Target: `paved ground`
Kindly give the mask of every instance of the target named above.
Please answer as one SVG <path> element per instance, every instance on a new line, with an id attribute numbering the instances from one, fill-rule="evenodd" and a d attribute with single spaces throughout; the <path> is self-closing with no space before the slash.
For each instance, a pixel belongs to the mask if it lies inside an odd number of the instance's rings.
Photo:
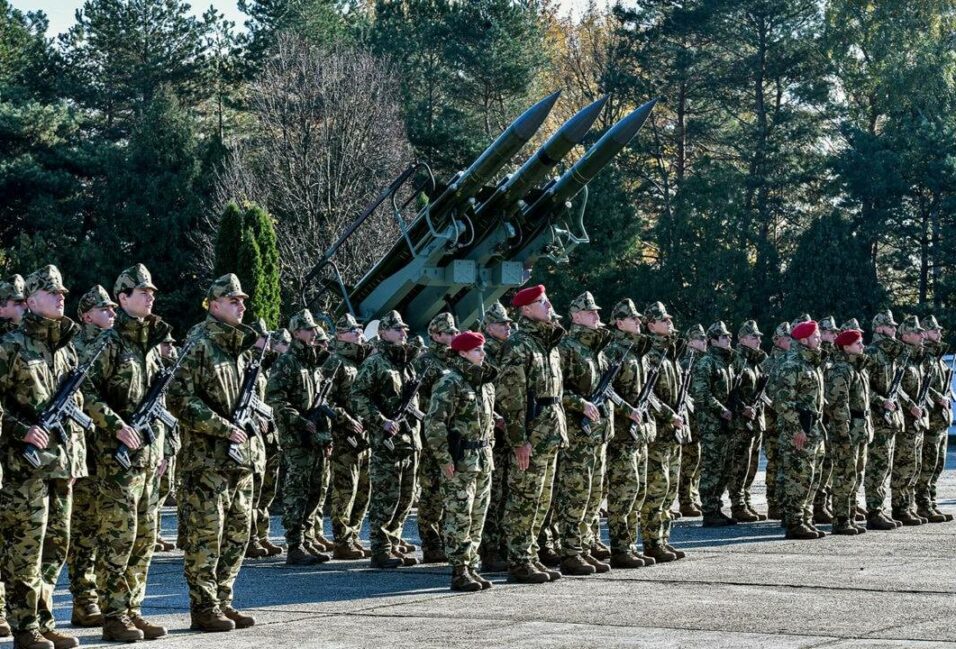
<path id="1" fill-rule="evenodd" d="M 389 572 L 370 570 L 367 562 L 335 562 L 308 569 L 286 568 L 279 559 L 248 561 L 237 584 L 238 606 L 257 615 L 257 627 L 214 637 L 188 632 L 188 607 L 180 552 L 158 556 L 151 571 L 146 614 L 169 626 L 172 635 L 156 645 L 168 648 L 222 646 L 278 649 L 285 647 L 644 647 L 903 648 L 956 647 L 956 522 L 853 537 L 832 537 L 810 542 L 785 541 L 775 523 L 765 523 L 702 531 L 698 519 L 679 521 L 672 540 L 690 553 L 687 559 L 668 565 L 583 578 L 565 578 L 556 583 L 537 586 L 507 584 L 503 574 L 494 576 L 495 588 L 483 593 L 455 594 L 448 590 L 449 570 L 441 567 L 418 567 Z M 956 514 L 956 451 L 951 451 L 941 491 L 943 509 Z M 58 618 L 68 620 L 71 600 L 63 583 L 57 593 Z M 80 630 L 84 645 L 99 643 L 99 630 Z M 164 525 L 169 531 L 175 522 L 171 511 L 164 513 Z"/>

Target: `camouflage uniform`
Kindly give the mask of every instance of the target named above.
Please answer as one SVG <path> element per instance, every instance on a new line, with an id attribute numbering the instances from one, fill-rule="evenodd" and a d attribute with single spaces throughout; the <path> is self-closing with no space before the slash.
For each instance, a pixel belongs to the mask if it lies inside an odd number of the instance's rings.
<path id="1" fill-rule="evenodd" d="M 178 428 L 165 431 L 163 453 L 166 464 L 166 469 L 157 481 L 157 502 L 155 527 L 157 534 L 157 543 L 163 545 L 165 550 L 172 549 L 176 545 L 161 538 L 161 509 L 170 494 L 175 494 L 178 482 L 177 454 L 182 446 Z M 166 369 L 175 364 L 178 354 L 174 348 L 172 357 L 168 358 L 160 356 L 160 361 Z M 170 333 L 163 342 L 175 342 Z M 164 404 L 166 400 L 164 396 Z"/>
<path id="2" fill-rule="evenodd" d="M 815 498 L 814 507 L 815 523 L 827 523 L 832 522 L 831 502 L 832 498 L 832 477 L 833 465 L 830 441 L 828 437 L 824 443 L 824 458 L 822 466 L 820 487 Z M 822 367 L 825 373 L 831 364 L 836 353 L 835 344 L 827 340 L 821 340 L 820 349 L 822 357 Z M 821 331 L 826 331 L 837 333 L 838 329 L 832 315 L 819 320 L 819 327 Z M 829 415 L 825 409 L 823 422 L 826 430 L 830 431 Z"/>
<path id="3" fill-rule="evenodd" d="M 320 505 L 324 468 L 327 463 L 325 448 L 333 442 L 328 418 L 317 424 L 315 433 L 308 432 L 309 413 L 322 386 L 323 378 L 322 365 L 329 355 L 324 349 L 308 346 L 299 339 L 294 339 L 286 352 L 279 357 L 268 380 L 266 400 L 273 409 L 279 432 L 284 469 L 282 521 L 289 550 L 302 548 L 309 514 Z M 302 310 L 292 317 L 289 327 L 290 331 L 319 328 L 309 310 Z M 325 339 L 324 333 L 318 338 Z"/>
<path id="4" fill-rule="evenodd" d="M 250 551 L 271 554 L 275 554 L 282 551 L 272 546 L 274 551 L 270 553 L 267 546 L 271 546 L 269 539 L 271 521 L 270 509 L 276 497 L 282 458 L 279 431 L 273 417 L 262 436 L 264 456 L 259 459 L 254 475 L 252 521 L 250 539 Z M 262 371 L 258 380 L 259 395 L 265 400 L 269 376 L 279 355 L 274 349 L 270 348 L 262 358 Z M 256 328 L 261 338 L 267 332 L 266 323 L 261 319 Z M 252 354 L 261 353 L 259 349 L 252 349 L 248 353 Z M 271 342 L 275 342 L 277 338 L 271 338 Z"/>
<path id="5" fill-rule="evenodd" d="M 239 448 L 244 459 L 240 465 L 229 456 L 230 440 L 234 427 L 231 420 L 249 357 L 245 352 L 255 344 L 258 334 L 248 326 L 233 327 L 209 315 L 206 320 L 193 328 L 189 335 L 197 338 L 168 389 L 168 406 L 180 425 L 182 445 L 178 458 L 181 475 L 181 486 L 178 501 L 181 546 L 184 551 L 184 571 L 189 590 L 191 611 L 195 614 L 220 611 L 232 606 L 234 582 L 239 573 L 250 535 L 254 462 L 256 456 L 264 451 L 261 436 L 252 434 Z M 208 299 L 244 295 L 235 274 L 217 278 L 209 290 Z"/>
<path id="6" fill-rule="evenodd" d="M 763 448 L 767 461 L 765 469 L 766 493 L 768 505 L 768 516 L 772 518 L 779 518 L 781 510 L 781 500 L 778 496 L 778 490 L 782 481 L 783 472 L 778 450 L 779 432 L 776 425 L 776 413 L 772 406 L 765 409 L 765 431 L 763 439 Z M 788 352 L 775 344 L 770 353 L 762 364 L 761 371 L 771 378 L 767 387 L 767 395 L 772 403 L 774 396 L 774 386 L 772 378 L 776 368 Z M 778 325 L 774 332 L 774 339 L 790 337 L 790 323 L 784 322 Z"/>
<path id="7" fill-rule="evenodd" d="M 904 419 L 904 429 L 897 435 L 891 471 L 892 508 L 895 518 L 901 518 L 895 514 L 906 512 L 916 515 L 915 491 L 922 461 L 923 433 L 923 422 L 913 417 L 909 411 L 916 403 L 920 390 L 925 379 L 923 370 L 924 352 L 921 346 L 907 346 L 910 353 L 903 376 L 900 403 Z M 899 337 L 908 332 L 920 333 L 924 331 L 916 316 L 908 316 L 902 322 L 898 331 Z"/>
<path id="8" fill-rule="evenodd" d="M 444 505 L 442 493 L 442 485 L 441 466 L 426 440 L 423 446 L 419 461 L 418 474 L 419 493 L 417 511 L 417 522 L 425 562 L 443 562 L 442 520 Z M 458 355 L 447 346 L 430 339 L 428 349 L 419 356 L 416 362 L 416 369 L 422 380 L 419 392 L 420 403 L 429 404 L 433 387 L 451 360 Z M 428 325 L 428 334 L 458 334 L 452 314 L 446 312 L 436 315 Z"/>
<path id="9" fill-rule="evenodd" d="M 369 471 L 370 456 L 368 434 L 359 435 L 346 425 L 347 421 L 345 417 L 333 423 L 333 451 L 331 459 L 332 488 L 331 505 L 332 529 L 336 545 L 354 546 L 358 543 L 362 525 L 368 508 L 370 494 Z M 322 370 L 333 379 L 333 387 L 329 395 L 330 404 L 339 409 L 350 418 L 359 419 L 350 409 L 349 395 L 359 368 L 370 352 L 368 345 L 336 341 L 331 344 L 331 353 Z M 360 327 L 351 315 L 347 314 L 335 325 L 340 332 Z"/>
<path id="10" fill-rule="evenodd" d="M 52 320 L 27 312 L 19 329 L 6 335 L 0 346 L 0 393 L 4 414 L 4 434 L 0 439 L 5 482 L 0 494 L 0 528 L 5 539 L 2 570 L 9 593 L 7 604 L 8 621 L 15 632 L 40 629 L 44 633 L 54 632 L 53 599 L 54 588 L 66 558 L 69 542 L 69 524 L 72 504 L 70 480 L 87 476 L 85 440 L 79 428 L 65 421 L 69 442 L 65 447 L 52 430 L 47 448 L 37 451 L 42 464 L 34 469 L 23 457 L 24 445 L 22 441 L 33 419 L 54 393 L 61 377 L 76 365 L 77 361 L 71 342 L 80 328 L 68 317 Z M 29 275 L 25 282 L 27 296 L 39 290 L 66 293 L 59 271 L 52 265 Z M 74 396 L 76 405 L 82 407 L 82 393 Z"/>
<path id="11" fill-rule="evenodd" d="M 385 559 L 400 547 L 405 521 L 411 509 L 416 487 L 417 464 L 421 448 L 420 423 L 410 416 L 402 420 L 398 434 L 390 435 L 384 429 L 385 422 L 392 420 L 401 405 L 404 386 L 417 378 L 413 363 L 419 351 L 410 344 L 393 344 L 381 339 L 375 343 L 376 353 L 372 353 L 360 366 L 351 390 L 351 411 L 360 417 L 372 443 L 372 457 L 369 471 L 372 493 L 369 514 L 371 551 L 374 559 Z M 380 320 L 380 330 L 406 326 L 397 312 L 392 311 Z M 415 408 L 419 408 L 418 395 L 411 402 Z M 389 449 L 387 441 L 394 447 Z"/>
<path id="12" fill-rule="evenodd" d="M 552 499 L 556 457 L 559 447 L 567 446 L 567 426 L 561 401 L 563 381 L 560 356 L 557 346 L 565 332 L 557 323 L 537 321 L 520 317 L 518 329 L 504 345 L 501 356 L 500 373 L 496 388 L 496 408 L 506 421 L 506 444 L 511 453 L 526 443 L 531 445 L 530 463 L 527 470 L 508 471 L 507 496 L 502 525 L 508 546 L 508 560 L 511 568 L 525 567 L 537 559 L 538 545 L 537 540 Z M 528 419 L 529 404 L 532 400 L 538 415 L 532 420 Z"/>
<path id="13" fill-rule="evenodd" d="M 702 448 L 696 417 L 692 412 L 690 419 L 691 441 L 683 446 L 681 450 L 681 461 L 678 491 L 678 497 L 681 513 L 688 515 L 699 515 L 701 506 L 700 482 L 702 470 L 701 456 Z M 688 341 L 696 338 L 706 340 L 706 333 L 701 324 L 697 324 L 686 332 L 685 337 Z M 680 365 L 683 372 L 688 371 L 690 359 L 689 349 L 686 345 L 680 360 Z"/>
<path id="14" fill-rule="evenodd" d="M 763 518 L 755 512 L 752 502 L 751 488 L 757 471 L 761 441 L 766 426 L 763 401 L 758 401 L 757 386 L 764 376 L 762 366 L 767 357 L 767 353 L 738 344 L 734 360 L 737 389 L 732 400 L 738 409 L 731 423 L 733 442 L 729 461 L 727 488 L 732 510 L 737 514 L 744 511 L 750 514 L 749 521 L 752 517 Z M 738 333 L 738 337 L 750 335 L 763 336 L 754 320 L 744 322 Z M 751 406 L 756 411 L 754 420 L 747 420 L 739 410 L 744 406 Z"/>
<path id="15" fill-rule="evenodd" d="M 439 468 L 454 463 L 456 471 L 451 478 L 441 473 L 441 490 L 444 500 L 444 516 L 443 527 L 445 552 L 450 566 L 477 569 L 480 537 L 490 497 L 491 475 L 494 468 L 491 449 L 493 441 L 495 389 L 492 382 L 498 373 L 492 366 L 475 366 L 455 353 L 455 357 L 449 357 L 443 371 L 432 390 L 429 409 L 425 421 L 425 435 Z"/>
<path id="16" fill-rule="evenodd" d="M 950 369 L 942 358 L 945 350 L 943 343 L 927 340 L 923 341 L 926 352 L 925 367 L 926 380 L 932 381 L 928 392 L 932 402 L 927 419 L 928 428 L 924 436 L 922 463 L 916 489 L 917 513 L 921 516 L 933 519 L 932 515 L 947 517 L 938 510 L 936 487 L 946 461 L 948 429 L 952 421 L 951 385 L 945 383 Z M 929 316 L 922 322 L 927 329 L 940 329 L 935 317 Z M 939 401 L 945 401 L 945 405 L 940 405 Z"/>

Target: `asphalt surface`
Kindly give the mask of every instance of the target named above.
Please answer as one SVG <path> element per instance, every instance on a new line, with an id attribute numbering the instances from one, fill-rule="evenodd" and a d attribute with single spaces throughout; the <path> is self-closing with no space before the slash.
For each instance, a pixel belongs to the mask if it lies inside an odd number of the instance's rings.
<path id="1" fill-rule="evenodd" d="M 486 592 L 465 594 L 450 592 L 448 567 L 431 565 L 388 571 L 370 570 L 368 561 L 334 562 L 311 568 L 286 567 L 281 557 L 247 561 L 238 580 L 236 606 L 257 616 L 256 627 L 227 634 L 205 635 L 189 631 L 188 601 L 180 551 L 157 555 L 151 569 L 145 615 L 170 627 L 170 635 L 154 644 L 166 648 L 228 646 L 232 649 L 302 647 L 644 647 L 903 648 L 956 647 L 956 522 L 810 541 L 786 541 L 776 523 L 768 522 L 718 529 L 701 529 L 697 518 L 678 521 L 671 542 L 689 553 L 685 560 L 638 570 L 615 570 L 600 576 L 570 578 L 539 586 L 507 584 L 505 574 L 490 575 L 495 586 Z M 84 646 L 101 645 L 98 629 L 70 629 L 70 599 L 64 576 L 56 593 L 57 615 L 64 630 L 79 634 Z M 956 451 L 951 450 L 940 490 L 941 509 L 956 514 Z M 164 532 L 174 537 L 175 513 L 168 507 L 163 514 Z M 759 510 L 764 510 L 762 471 L 755 486 Z M 406 526 L 409 538 L 416 538 L 414 515 Z M 282 538 L 278 521 L 274 521 L 275 537 Z"/>

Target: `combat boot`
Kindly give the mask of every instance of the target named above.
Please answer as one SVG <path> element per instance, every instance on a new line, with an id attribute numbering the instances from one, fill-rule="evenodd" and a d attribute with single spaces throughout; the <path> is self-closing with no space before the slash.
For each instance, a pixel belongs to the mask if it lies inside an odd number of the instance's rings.
<path id="1" fill-rule="evenodd" d="M 833 522 L 833 518 L 824 507 L 819 507 L 814 509 L 813 520 L 814 524 L 829 524 Z"/>
<path id="2" fill-rule="evenodd" d="M 250 615 L 244 614 L 231 606 L 227 606 L 222 609 L 223 615 L 235 624 L 236 629 L 243 629 L 251 627 L 255 625 L 255 618 Z"/>
<path id="3" fill-rule="evenodd" d="M 362 553 L 364 558 L 370 558 L 372 555 L 371 550 L 365 547 L 357 540 L 353 540 L 351 544 L 352 547 Z"/>
<path id="4" fill-rule="evenodd" d="M 930 523 L 940 523 L 945 522 L 945 518 L 942 514 L 938 514 L 926 508 L 921 508 L 916 511 L 918 516 L 925 519 Z"/>
<path id="5" fill-rule="evenodd" d="M 335 545 L 322 534 L 320 533 L 315 535 L 315 537 L 311 539 L 312 544 L 319 548 L 323 552 L 331 552 Z"/>
<path id="6" fill-rule="evenodd" d="M 54 649 L 54 644 L 42 636 L 38 630 L 34 629 L 20 632 L 14 634 L 13 649 Z"/>
<path id="7" fill-rule="evenodd" d="M 852 522 L 851 524 L 857 531 L 857 535 L 861 535 L 866 533 L 866 527 L 856 522 Z"/>
<path id="8" fill-rule="evenodd" d="M 682 518 L 682 514 L 681 511 L 677 510 L 671 510 L 668 512 L 671 520 L 678 520 Z"/>
<path id="9" fill-rule="evenodd" d="M 543 573 L 547 576 L 549 581 L 553 582 L 561 579 L 561 573 L 557 570 L 548 567 L 539 561 L 531 561 L 534 568 Z"/>
<path id="10" fill-rule="evenodd" d="M 482 590 L 486 590 L 492 587 L 492 582 L 486 579 L 482 576 L 472 567 L 468 567 L 468 573 L 472 579 L 480 584 Z"/>
<path id="11" fill-rule="evenodd" d="M 698 505 L 692 502 L 681 504 L 680 508 L 680 512 L 683 516 L 692 517 L 700 516 L 702 512 Z"/>
<path id="12" fill-rule="evenodd" d="M 857 535 L 858 531 L 856 527 L 852 525 L 848 518 L 844 517 L 840 517 L 833 523 L 832 533 L 835 535 Z"/>
<path id="13" fill-rule="evenodd" d="M 281 547 L 274 544 L 268 539 L 264 539 L 260 541 L 260 545 L 266 550 L 269 556 L 277 556 L 282 554 L 283 550 Z"/>
<path id="14" fill-rule="evenodd" d="M 581 555 L 585 562 L 586 562 L 595 568 L 595 573 L 604 573 L 609 572 L 611 568 L 610 564 L 607 563 L 598 559 L 588 552 Z"/>
<path id="15" fill-rule="evenodd" d="M 722 527 L 736 524 L 736 521 L 732 519 L 728 520 L 728 518 L 720 513 L 713 513 L 709 512 L 703 514 L 702 523 L 702 527 L 708 528 L 711 527 Z"/>
<path id="16" fill-rule="evenodd" d="M 558 567 L 563 559 L 555 552 L 553 548 L 547 547 L 542 547 L 538 553 L 538 558 L 540 562 L 549 567 Z"/>
<path id="17" fill-rule="evenodd" d="M 826 535 L 826 533 L 819 529 L 811 522 L 803 524 L 807 527 L 813 531 L 817 536 L 817 538 L 824 538 Z"/>
<path id="18" fill-rule="evenodd" d="M 481 557 L 481 567 L 484 572 L 502 572 L 507 571 L 508 563 L 493 552 L 489 552 Z"/>
<path id="19" fill-rule="evenodd" d="M 474 592 L 482 590 L 481 584 L 472 578 L 466 566 L 454 566 L 451 581 L 451 590 L 462 592 Z"/>
<path id="20" fill-rule="evenodd" d="M 560 563 L 560 570 L 563 575 L 580 576 L 585 576 L 595 574 L 596 568 L 585 560 L 581 555 L 571 555 L 562 559 Z"/>
<path id="21" fill-rule="evenodd" d="M 782 517 L 782 513 L 779 507 L 775 505 L 768 506 L 768 511 L 767 515 L 769 520 L 780 520 Z"/>
<path id="22" fill-rule="evenodd" d="M 632 554 L 639 559 L 644 562 L 645 567 L 649 567 L 656 564 L 656 560 L 653 558 L 639 552 L 633 551 L 632 550 Z"/>
<path id="23" fill-rule="evenodd" d="M 52 631 L 41 632 L 41 635 L 47 640 L 53 644 L 53 649 L 71 649 L 79 646 L 79 640 L 75 637 L 65 634 L 55 630 L 50 630 Z"/>
<path id="24" fill-rule="evenodd" d="M 4 615 L 3 611 L 0 611 L 0 638 L 7 637 L 11 636 L 12 630 Z"/>
<path id="25" fill-rule="evenodd" d="M 950 522 L 954 520 L 954 515 L 949 513 L 942 512 L 937 506 L 933 506 L 932 511 L 941 517 L 942 515 L 946 522 Z"/>
<path id="26" fill-rule="evenodd" d="M 130 619 L 135 627 L 142 632 L 146 640 L 152 640 L 161 638 L 166 636 L 168 632 L 164 626 L 153 624 L 138 614 L 131 614 Z"/>
<path id="27" fill-rule="evenodd" d="M 661 545 L 656 543 L 647 543 L 645 542 L 643 554 L 653 559 L 658 563 L 666 563 L 674 561 L 677 559 L 676 555 L 671 552 Z"/>
<path id="28" fill-rule="evenodd" d="M 394 555 L 373 555 L 371 559 L 371 567 L 381 569 L 395 569 L 403 566 L 403 560 Z"/>
<path id="29" fill-rule="evenodd" d="M 610 561 L 611 568 L 620 569 L 632 569 L 644 567 L 645 565 L 644 561 L 631 552 L 613 552 Z"/>
<path id="30" fill-rule="evenodd" d="M 758 522 L 760 522 L 768 520 L 768 515 L 757 512 L 753 506 L 748 504 L 746 508 L 749 513 L 757 517 Z"/>
<path id="31" fill-rule="evenodd" d="M 157 539 L 157 543 L 163 545 L 163 552 L 168 552 L 176 549 L 177 546 L 176 543 L 162 538 L 161 537 Z"/>
<path id="32" fill-rule="evenodd" d="M 256 559 L 268 556 L 268 551 L 256 541 L 254 541 L 249 543 L 245 554 L 245 558 L 251 558 Z"/>
<path id="33" fill-rule="evenodd" d="M 430 546 L 428 547 L 423 547 L 422 563 L 426 564 L 439 563 L 447 563 L 447 556 L 442 548 Z"/>
<path id="34" fill-rule="evenodd" d="M 418 559 L 410 554 L 401 554 L 393 553 L 393 556 L 401 560 L 403 566 L 408 567 L 417 565 L 420 561 Z"/>
<path id="35" fill-rule="evenodd" d="M 602 542 L 598 540 L 592 546 L 590 550 L 590 555 L 598 560 L 605 561 L 609 559 L 611 555 L 611 551 L 609 547 Z"/>
<path id="36" fill-rule="evenodd" d="M 668 551 L 675 555 L 676 559 L 682 559 L 686 557 L 686 552 L 678 549 L 668 543 L 668 542 L 664 542 L 663 547 Z"/>
<path id="37" fill-rule="evenodd" d="M 309 554 L 317 560 L 317 563 L 323 563 L 331 560 L 331 555 L 321 550 L 317 545 L 304 542 L 301 547 Z"/>
<path id="38" fill-rule="evenodd" d="M 336 543 L 332 555 L 334 559 L 341 560 L 358 560 L 364 558 L 364 553 L 360 550 L 349 544 L 341 543 Z"/>
<path id="39" fill-rule="evenodd" d="M 209 633 L 233 631 L 236 627 L 235 623 L 224 615 L 220 609 L 217 607 L 212 609 L 199 612 L 191 611 L 191 624 L 190 629 Z"/>
<path id="40" fill-rule="evenodd" d="M 416 552 L 417 548 L 416 546 L 407 542 L 403 539 L 399 539 L 397 546 L 397 550 L 403 554 L 408 554 Z"/>
<path id="41" fill-rule="evenodd" d="M 158 540 L 154 543 L 154 553 L 158 553 L 167 551 L 165 549 L 165 545 Z"/>
<path id="42" fill-rule="evenodd" d="M 861 506 L 857 505 L 855 509 L 855 516 L 857 521 L 861 522 L 865 522 L 867 515 L 867 510 Z"/>
<path id="43" fill-rule="evenodd" d="M 913 515 L 910 511 L 903 509 L 894 509 L 892 513 L 893 519 L 900 521 L 905 526 L 918 526 L 923 524 L 921 519 Z"/>
<path id="44" fill-rule="evenodd" d="M 886 531 L 896 529 L 896 524 L 892 520 L 888 518 L 881 512 L 877 511 L 869 514 L 867 518 L 866 529 L 871 530 Z"/>
<path id="45" fill-rule="evenodd" d="M 520 583 L 537 584 L 545 583 L 550 581 L 548 575 L 542 572 L 529 562 L 517 564 L 509 566 L 508 572 L 509 576 L 509 581 Z"/>
<path id="46" fill-rule="evenodd" d="M 788 527 L 785 534 L 785 539 L 798 540 L 815 540 L 819 538 L 816 532 L 802 523 L 797 525 Z"/>
<path id="47" fill-rule="evenodd" d="M 102 636 L 103 641 L 122 642 L 135 642 L 146 639 L 144 633 L 134 625 L 128 616 L 122 614 L 122 616 L 105 618 L 103 625 Z"/>
<path id="48" fill-rule="evenodd" d="M 320 563 L 320 559 L 305 551 L 301 545 L 294 545 L 289 547 L 286 557 L 286 565 L 297 566 L 308 566 Z"/>
<path id="49" fill-rule="evenodd" d="M 71 624 L 76 627 L 93 628 L 102 626 L 103 622 L 102 612 L 96 602 L 78 603 L 74 602 L 71 617 Z"/>
<path id="50" fill-rule="evenodd" d="M 758 522 L 759 518 L 757 515 L 752 513 L 744 507 L 736 507 L 732 509 L 732 518 L 739 523 L 745 523 Z"/>

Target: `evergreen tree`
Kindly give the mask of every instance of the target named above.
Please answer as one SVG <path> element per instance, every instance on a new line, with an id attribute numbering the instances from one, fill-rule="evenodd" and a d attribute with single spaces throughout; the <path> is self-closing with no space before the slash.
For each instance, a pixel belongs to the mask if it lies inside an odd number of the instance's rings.
<path id="1" fill-rule="evenodd" d="M 250 297 L 246 302 L 248 314 L 245 318 L 246 322 L 251 322 L 263 316 L 260 310 L 260 293 L 263 282 L 263 268 L 261 254 L 253 232 L 250 228 L 244 228 L 242 234 L 241 241 L 237 256 L 237 266 L 235 272 L 239 279 L 243 289 Z"/>
<path id="2" fill-rule="evenodd" d="M 235 202 L 230 201 L 225 207 L 221 216 L 215 242 L 215 258 L 213 266 L 213 275 L 218 278 L 224 274 L 236 272 L 238 255 L 245 227 L 243 213 Z"/>
<path id="3" fill-rule="evenodd" d="M 277 327 L 280 319 L 281 297 L 280 262 L 276 234 L 272 220 L 268 213 L 256 204 L 250 203 L 245 206 L 244 223 L 245 229 L 251 231 L 259 252 L 261 264 L 261 275 L 257 288 L 254 307 L 257 317 L 263 317 L 271 328 Z"/>

